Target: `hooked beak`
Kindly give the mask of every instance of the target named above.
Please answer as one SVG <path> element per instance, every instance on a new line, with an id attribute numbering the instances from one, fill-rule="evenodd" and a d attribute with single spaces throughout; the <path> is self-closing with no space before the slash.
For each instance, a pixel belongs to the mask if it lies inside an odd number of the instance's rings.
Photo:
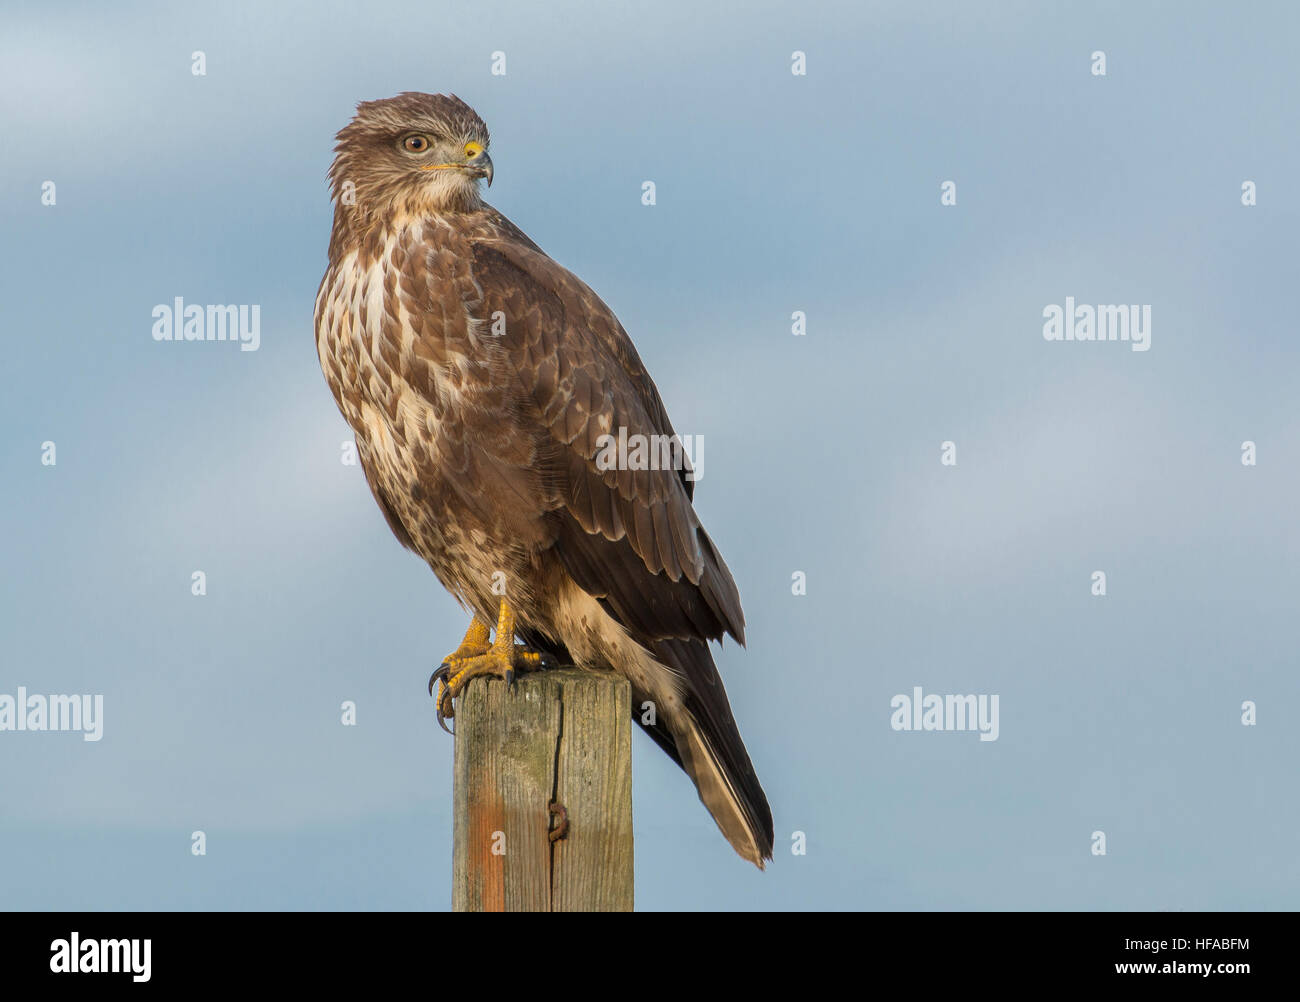
<path id="1" fill-rule="evenodd" d="M 476 157 L 470 169 L 479 170 L 480 176 L 485 177 L 488 187 L 491 187 L 493 176 L 493 164 L 487 152 L 484 151 Z"/>
<path id="2" fill-rule="evenodd" d="M 461 162 L 424 165 L 418 169 L 425 170 L 457 170 L 465 172 L 475 177 L 485 178 L 490 188 L 493 177 L 493 165 L 490 157 L 485 149 L 479 143 L 472 142 L 466 145 L 466 159 Z"/>

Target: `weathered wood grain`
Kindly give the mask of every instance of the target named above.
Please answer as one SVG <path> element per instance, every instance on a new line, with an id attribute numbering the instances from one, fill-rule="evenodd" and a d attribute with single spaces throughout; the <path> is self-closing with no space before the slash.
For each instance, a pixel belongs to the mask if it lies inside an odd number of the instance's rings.
<path id="1" fill-rule="evenodd" d="M 631 801 L 631 743 L 630 686 L 615 673 L 566 669 L 521 675 L 513 690 L 497 679 L 473 679 L 457 702 L 454 791 L 453 907 L 457 911 L 558 911 L 631 910 L 633 903 L 633 843 Z M 551 803 L 563 805 L 568 816 L 565 837 L 550 841 Z"/>

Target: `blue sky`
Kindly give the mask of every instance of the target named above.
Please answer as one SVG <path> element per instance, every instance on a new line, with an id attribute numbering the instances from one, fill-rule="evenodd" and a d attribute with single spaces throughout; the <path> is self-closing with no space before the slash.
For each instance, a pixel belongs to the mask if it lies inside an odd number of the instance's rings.
<path id="1" fill-rule="evenodd" d="M 638 908 L 1135 909 L 1294 908 L 1299 900 L 1295 614 L 1299 575 L 1300 417 L 1296 411 L 1297 13 L 1294 6 L 1100 3 L 1069 11 L 1029 4 L 759 4 L 708 12 L 691 3 L 526 5 L 485 3 L 239 5 L 188 11 L 153 5 L 11 8 L 0 47 L 0 226 L 5 297 L 0 692 L 103 693 L 104 739 L 0 731 L 0 900 L 9 908 L 447 908 L 450 902 L 451 742 L 436 726 L 423 687 L 436 660 L 459 641 L 465 618 L 426 568 L 393 540 L 357 469 L 338 462 L 347 430 L 319 374 L 310 320 L 332 217 L 324 180 L 335 133 L 358 102 L 409 90 L 459 93 L 490 125 L 496 177 L 489 199 L 615 308 L 655 378 L 677 428 L 709 443 L 696 506 L 738 580 L 749 626 L 747 651 L 728 644 L 717 659 L 776 820 L 776 860 L 762 875 L 733 855 L 678 770 L 639 733 L 633 741 Z M 261 348 L 154 342 L 151 310 L 175 299 L 261 305 Z M 1066 300 L 1152 306 L 1152 347 L 1044 341 L 1042 310 Z M 891 698 L 913 690 L 1000 695 L 1000 735 L 894 731 Z M 343 699 L 358 703 L 358 726 L 338 725 Z M 807 312 L 808 336 L 790 335 L 792 311 Z M 207 832 L 208 855 L 189 854 L 194 829 Z M 807 52 L 807 76 L 790 74 L 792 51 Z M 208 595 L 190 595 L 193 570 L 207 573 Z M 957 205 L 939 205 L 943 181 L 957 182 Z M 943 441 L 956 442 L 957 466 L 940 465 Z M 641 205 L 642 181 L 656 181 L 657 205 Z M 1240 204 L 1244 180 L 1257 183 L 1258 205 Z M 1257 443 L 1258 465 L 1241 465 L 1244 440 Z M 207 76 L 190 74 L 192 51 L 205 52 Z M 506 52 L 507 75 L 490 74 L 492 52 Z M 792 572 L 807 573 L 807 595 L 791 595 Z"/>

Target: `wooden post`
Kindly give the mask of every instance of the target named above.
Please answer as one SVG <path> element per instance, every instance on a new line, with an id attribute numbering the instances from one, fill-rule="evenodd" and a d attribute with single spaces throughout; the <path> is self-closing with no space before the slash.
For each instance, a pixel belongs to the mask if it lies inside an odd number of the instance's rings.
<path id="1" fill-rule="evenodd" d="M 565 669 L 520 675 L 513 690 L 496 678 L 473 679 L 457 701 L 455 721 L 453 907 L 456 911 L 631 911 L 633 904 L 633 846 L 631 792 L 631 699 L 628 681 L 612 672 Z"/>

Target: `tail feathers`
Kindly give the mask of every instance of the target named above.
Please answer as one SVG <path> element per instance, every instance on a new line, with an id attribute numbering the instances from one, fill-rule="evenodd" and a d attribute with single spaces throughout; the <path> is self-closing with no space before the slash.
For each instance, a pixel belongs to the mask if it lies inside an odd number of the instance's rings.
<path id="1" fill-rule="evenodd" d="M 763 869 L 764 861 L 772 858 L 774 834 L 771 810 L 741 738 L 706 641 L 667 640 L 656 643 L 652 649 L 656 657 L 688 680 L 685 714 L 666 722 L 681 766 L 693 780 L 700 797 L 726 839 L 739 855 Z M 652 734 L 662 745 L 667 735 Z"/>
<path id="2" fill-rule="evenodd" d="M 772 860 L 773 834 L 770 810 L 760 788 L 756 787 L 759 800 L 755 802 L 752 795 L 736 789 L 726 767 L 694 720 L 688 720 L 687 727 L 678 729 L 677 744 L 684 768 L 694 781 L 700 797 L 724 836 L 739 855 L 763 869 L 765 860 Z"/>
<path id="3" fill-rule="evenodd" d="M 633 701 L 633 719 L 691 777 L 703 802 L 726 839 L 739 855 L 763 869 L 765 860 L 772 859 L 774 832 L 770 807 L 744 745 L 707 643 L 701 640 L 663 640 L 648 645 L 654 657 L 686 681 L 686 712 L 671 720 L 660 714 L 652 724 L 645 723 L 638 711 L 647 694 L 637 693 Z M 565 646 L 538 632 L 525 629 L 519 635 L 530 647 L 548 652 L 564 665 L 573 661 Z"/>

